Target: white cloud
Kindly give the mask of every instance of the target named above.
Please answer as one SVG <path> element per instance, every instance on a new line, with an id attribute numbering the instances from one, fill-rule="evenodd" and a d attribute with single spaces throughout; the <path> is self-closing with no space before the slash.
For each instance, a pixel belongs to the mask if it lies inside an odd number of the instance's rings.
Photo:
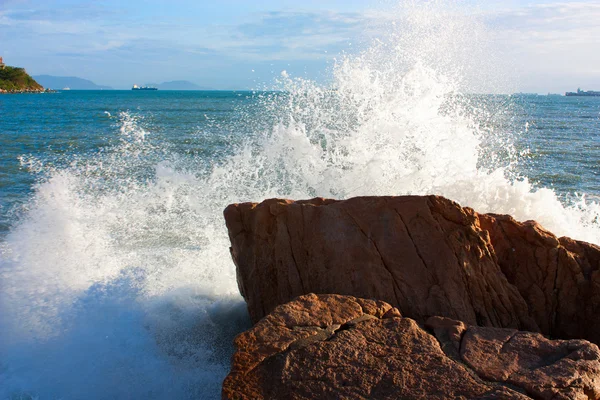
<path id="1" fill-rule="evenodd" d="M 371 39 L 389 34 L 390 22 L 398 16 L 397 12 L 377 11 L 295 11 L 248 14 L 234 24 L 198 23 L 193 19 L 140 18 L 112 9 L 105 9 L 102 2 L 63 7 L 18 8 L 18 2 L 10 9 L 0 10 L 0 52 L 15 56 L 53 59 L 62 66 L 62 55 L 78 55 L 82 66 L 86 56 L 98 71 L 107 71 L 97 62 L 112 55 L 124 63 L 141 63 L 150 60 L 163 70 L 165 65 L 176 62 L 183 70 L 185 62 L 196 62 L 204 57 L 204 65 L 222 65 L 288 62 L 300 65 L 305 62 L 322 63 L 342 51 L 368 44 Z M 584 2 L 564 2 L 489 11 L 473 16 L 484 21 L 491 33 L 492 46 L 501 50 L 490 55 L 514 61 L 514 67 L 523 79 L 522 90 L 549 91 L 562 91 L 579 86 L 600 86 L 600 0 Z M 473 52 L 472 56 L 467 53 L 466 59 L 477 70 L 479 59 L 487 56 L 478 50 L 478 38 L 472 37 L 470 42 L 458 37 L 456 41 L 457 51 L 462 52 L 465 46 Z M 450 19 L 448 24 L 461 22 Z"/>
<path id="2" fill-rule="evenodd" d="M 507 57 L 514 59 L 516 67 L 520 72 L 527 88 L 541 92 L 552 91 L 560 92 L 580 86 L 596 85 L 600 87 L 600 75 L 598 75 L 600 60 L 600 1 L 590 2 L 558 3 L 537 5 L 513 10 L 505 10 L 488 15 L 488 22 L 495 27 L 496 39 L 506 52 Z"/>

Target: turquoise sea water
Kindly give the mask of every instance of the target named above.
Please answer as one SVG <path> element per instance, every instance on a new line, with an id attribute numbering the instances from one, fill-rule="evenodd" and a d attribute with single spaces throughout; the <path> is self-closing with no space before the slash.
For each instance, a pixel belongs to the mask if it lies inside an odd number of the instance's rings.
<path id="1" fill-rule="evenodd" d="M 275 197 L 304 198 L 318 196 L 345 198 L 360 195 L 441 194 L 483 212 L 511 213 L 519 219 L 537 219 L 553 231 L 599 243 L 598 200 L 600 193 L 600 98 L 569 98 L 558 96 L 457 96 L 439 89 L 438 81 L 424 80 L 422 91 L 401 89 L 381 95 L 376 91 L 330 90 L 303 83 L 285 92 L 175 92 L 73 91 L 50 94 L 1 96 L 0 106 L 0 398 L 79 399 L 158 399 L 219 398 L 221 381 L 228 372 L 233 336 L 249 326 L 247 312 L 238 292 L 221 210 L 229 203 Z"/>
<path id="2" fill-rule="evenodd" d="M 135 128 L 145 131 L 143 157 L 150 169 L 159 160 L 176 158 L 183 168 L 199 164 L 206 166 L 231 154 L 245 135 L 249 136 L 260 121 L 257 110 L 266 94 L 240 91 L 172 92 L 93 91 L 72 91 L 52 94 L 1 97 L 0 149 L 0 235 L 5 235 L 23 215 L 36 183 L 47 179 L 50 173 L 73 164 L 97 160 L 105 152 L 111 152 L 124 140 L 123 129 L 130 129 L 126 125 L 135 121 Z M 502 131 L 520 154 L 514 171 L 521 177 L 526 177 L 537 187 L 552 188 L 563 199 L 577 193 L 596 198 L 600 192 L 600 98 L 523 95 L 489 97 L 484 100 L 503 112 L 510 110 L 510 117 L 493 121 L 496 131 Z M 492 148 L 493 152 L 501 152 L 502 148 Z M 136 174 L 143 173 L 137 165 Z"/>
<path id="3" fill-rule="evenodd" d="M 218 153 L 229 151 L 233 136 L 243 135 L 244 126 L 239 122 L 243 108 L 252 103 L 252 92 L 146 92 L 120 91 L 66 91 L 57 93 L 26 96 L 0 96 L 0 110 L 2 114 L 0 125 L 0 235 L 4 235 L 18 218 L 32 191 L 34 184 L 48 175 L 49 169 L 65 167 L 74 162 L 84 162 L 98 158 L 105 151 L 110 151 L 124 140 L 121 130 L 126 120 L 139 122 L 139 127 L 149 132 L 146 142 L 154 148 L 154 154 L 147 152 L 143 155 L 155 161 L 166 155 L 178 155 L 189 158 L 191 162 L 209 162 Z M 42 169 L 27 167 L 29 160 L 45 164 Z M 120 113 L 128 113 L 124 118 Z"/>
<path id="4" fill-rule="evenodd" d="M 537 186 L 554 188 L 561 196 L 567 196 L 575 192 L 588 195 L 596 200 L 600 194 L 600 98 L 552 96 L 526 96 L 519 99 L 515 121 L 518 127 L 525 128 L 525 132 L 517 138 L 516 142 L 519 147 L 530 150 L 530 154 L 523 160 L 520 172 L 531 179 Z"/>

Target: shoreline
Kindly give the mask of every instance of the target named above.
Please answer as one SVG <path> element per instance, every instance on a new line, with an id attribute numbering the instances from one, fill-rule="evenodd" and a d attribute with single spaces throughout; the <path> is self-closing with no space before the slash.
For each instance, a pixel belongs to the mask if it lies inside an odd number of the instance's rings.
<path id="1" fill-rule="evenodd" d="M 11 91 L 0 89 L 0 94 L 31 94 L 52 93 L 57 93 L 57 91 L 50 89 L 30 89 L 10 90 Z"/>

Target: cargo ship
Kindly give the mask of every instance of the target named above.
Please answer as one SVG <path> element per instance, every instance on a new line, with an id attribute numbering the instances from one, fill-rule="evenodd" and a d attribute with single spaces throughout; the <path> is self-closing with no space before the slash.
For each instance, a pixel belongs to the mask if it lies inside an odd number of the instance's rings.
<path id="1" fill-rule="evenodd" d="M 139 86 L 135 84 L 134 84 L 132 88 L 132 90 L 157 90 L 159 89 L 155 87 L 145 86 Z"/>
<path id="2" fill-rule="evenodd" d="M 577 91 L 578 92 L 567 92 L 566 91 L 565 96 L 587 96 L 600 97 L 600 91 L 582 91 L 579 87 Z"/>

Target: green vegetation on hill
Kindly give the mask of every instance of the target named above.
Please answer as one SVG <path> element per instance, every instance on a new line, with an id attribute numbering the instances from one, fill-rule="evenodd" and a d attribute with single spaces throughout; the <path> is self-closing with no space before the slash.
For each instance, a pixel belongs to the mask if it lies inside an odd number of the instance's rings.
<path id="1" fill-rule="evenodd" d="M 0 89 L 8 92 L 21 91 L 40 91 L 44 88 L 39 84 L 22 68 L 12 67 L 7 66 L 0 69 Z"/>

